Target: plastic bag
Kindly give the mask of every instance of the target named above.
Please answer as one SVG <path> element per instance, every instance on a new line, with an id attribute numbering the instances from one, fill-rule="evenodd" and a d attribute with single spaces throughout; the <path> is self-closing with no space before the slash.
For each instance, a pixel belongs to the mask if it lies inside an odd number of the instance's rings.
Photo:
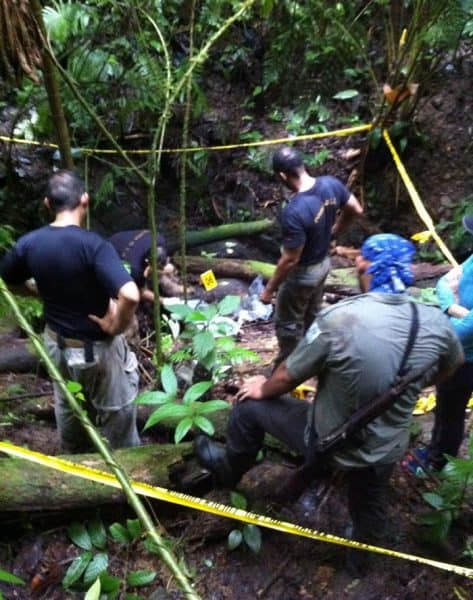
<path id="1" fill-rule="evenodd" d="M 265 304 L 260 301 L 259 297 L 265 286 L 264 285 L 262 276 L 258 275 L 251 283 L 248 289 L 248 295 L 243 298 L 241 302 L 241 309 L 238 315 L 238 319 L 240 323 L 247 321 L 264 320 L 268 320 L 271 316 L 273 309 L 272 304 Z"/>

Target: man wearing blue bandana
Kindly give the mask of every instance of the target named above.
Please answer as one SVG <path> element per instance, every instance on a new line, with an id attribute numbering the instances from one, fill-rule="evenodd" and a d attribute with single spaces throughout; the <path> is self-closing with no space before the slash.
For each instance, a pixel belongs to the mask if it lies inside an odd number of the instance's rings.
<path id="1" fill-rule="evenodd" d="M 201 463 L 215 474 L 220 483 L 232 487 L 253 464 L 267 431 L 307 458 L 311 456 L 311 440 L 324 438 L 347 421 L 359 407 L 371 402 L 390 387 L 398 375 L 404 356 L 408 357 L 406 367 L 419 375 L 396 399 L 394 405 L 357 432 L 356 441 L 349 440 L 324 457 L 327 465 L 347 471 L 349 511 L 353 522 L 353 538 L 363 542 L 377 542 L 382 537 L 386 521 L 385 498 L 389 480 L 395 463 L 401 458 L 408 444 L 411 416 L 419 391 L 424 387 L 454 371 L 463 361 L 462 349 L 445 315 L 436 307 L 419 304 L 417 308 L 418 328 L 411 342 L 415 309 L 405 290 L 413 280 L 411 265 L 414 249 L 410 242 L 392 233 L 371 236 L 363 245 L 356 264 L 362 290 L 369 292 L 343 301 L 321 312 L 291 355 L 275 370 L 269 379 L 259 376 L 247 380 L 236 395 L 236 403 L 229 420 L 226 447 L 222 447 L 202 435 L 196 439 L 196 451 Z M 317 377 L 318 389 L 313 405 L 292 397 L 287 393 L 311 377 Z"/>

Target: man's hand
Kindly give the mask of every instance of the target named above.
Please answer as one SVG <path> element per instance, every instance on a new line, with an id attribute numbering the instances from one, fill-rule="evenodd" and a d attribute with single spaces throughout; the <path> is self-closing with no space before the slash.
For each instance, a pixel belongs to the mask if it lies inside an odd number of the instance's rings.
<path id="1" fill-rule="evenodd" d="M 102 318 L 95 315 L 88 315 L 89 318 L 97 324 L 99 325 L 103 332 L 109 335 L 115 335 L 119 332 L 117 326 L 117 322 L 116 318 L 117 314 L 117 302 L 110 298 L 108 309 Z"/>
<path id="2" fill-rule="evenodd" d="M 269 292 L 266 288 L 264 288 L 259 297 L 260 301 L 265 304 L 270 304 L 272 301 L 273 296 L 273 292 Z"/>
<path id="3" fill-rule="evenodd" d="M 264 398 L 262 390 L 263 385 L 266 383 L 267 379 L 264 375 L 259 375 L 250 378 L 244 382 L 242 386 L 235 396 L 233 400 L 237 403 L 248 399 L 252 399 L 259 400 Z"/>

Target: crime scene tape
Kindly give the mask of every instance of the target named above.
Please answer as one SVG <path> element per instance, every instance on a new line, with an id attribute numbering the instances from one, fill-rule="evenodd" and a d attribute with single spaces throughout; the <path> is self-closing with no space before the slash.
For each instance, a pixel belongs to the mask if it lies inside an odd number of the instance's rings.
<path id="1" fill-rule="evenodd" d="M 365 125 L 356 126 L 349 128 L 334 130 L 330 132 L 322 132 L 267 140 L 263 140 L 226 145 L 192 147 L 168 149 L 162 149 L 161 153 L 191 153 L 205 151 L 220 151 L 233 149 L 255 147 L 259 146 L 280 144 L 334 136 L 341 137 L 372 130 L 372 124 L 363 124 Z M 57 149 L 59 145 L 51 143 L 44 143 L 32 140 L 26 140 L 19 138 L 0 136 L 0 140 L 9 143 L 44 146 Z M 110 149 L 77 148 L 80 152 L 91 155 L 96 154 L 118 154 L 118 150 Z M 147 149 L 128 150 L 124 149 L 123 152 L 127 154 L 149 154 L 151 150 Z"/>
<path id="2" fill-rule="evenodd" d="M 433 221 L 426 209 L 405 168 L 392 142 L 388 131 L 384 128 L 383 133 L 384 139 L 390 151 L 398 171 L 410 196 L 418 215 L 427 227 L 431 235 L 436 242 L 439 248 L 450 263 L 454 266 L 458 266 L 457 262 L 445 244 L 436 231 Z"/>
<path id="3" fill-rule="evenodd" d="M 358 542 L 297 525 L 289 522 L 276 520 L 266 516 L 181 493 L 143 483 L 131 481 L 132 488 L 137 494 L 186 507 L 275 530 L 315 540 L 367 551 L 426 565 L 473 579 L 473 569 L 401 552 Z M 9 442 L 0 442 L 0 451 L 12 456 L 23 459 L 78 477 L 120 489 L 121 485 L 114 475 L 97 469 L 78 464 L 59 458 L 46 455 L 14 445 Z"/>

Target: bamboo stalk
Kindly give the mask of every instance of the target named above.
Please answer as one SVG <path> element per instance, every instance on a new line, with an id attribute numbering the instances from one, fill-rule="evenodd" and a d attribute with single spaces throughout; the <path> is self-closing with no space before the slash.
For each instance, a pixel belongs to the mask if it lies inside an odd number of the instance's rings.
<path id="1" fill-rule="evenodd" d="M 128 477 L 113 455 L 106 441 L 95 428 L 76 398 L 69 390 L 66 383 L 47 352 L 40 337 L 33 330 L 23 315 L 14 297 L 9 291 L 3 280 L 0 277 L 0 292 L 12 310 L 19 324 L 27 334 L 35 349 L 42 360 L 51 378 L 57 383 L 74 413 L 86 430 L 94 445 L 119 482 L 128 501 L 146 530 L 157 549 L 158 554 L 174 576 L 188 599 L 199 600 L 199 597 L 193 589 L 179 565 L 179 561 L 168 548 L 161 535 L 156 531 L 156 527 L 137 494 L 133 490 Z"/>

